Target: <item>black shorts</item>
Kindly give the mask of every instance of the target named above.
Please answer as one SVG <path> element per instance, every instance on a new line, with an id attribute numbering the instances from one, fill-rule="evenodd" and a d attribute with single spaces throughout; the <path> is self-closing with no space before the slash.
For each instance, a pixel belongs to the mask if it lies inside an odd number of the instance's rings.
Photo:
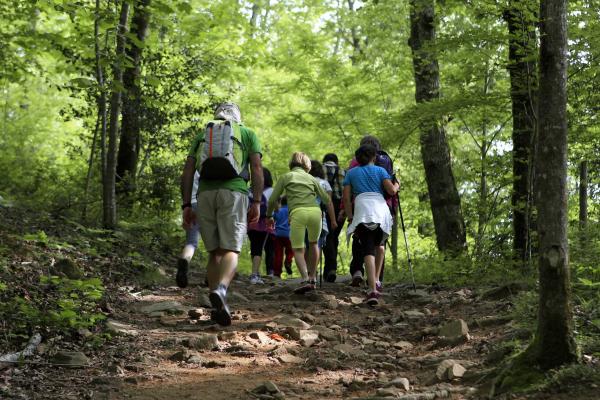
<path id="1" fill-rule="evenodd" d="M 384 245 L 385 241 L 387 237 L 379 226 L 376 229 L 372 230 L 367 227 L 363 224 L 359 224 L 355 230 L 355 234 L 359 239 L 363 256 L 372 255 L 370 256 L 375 256 L 377 247 Z"/>
<path id="2" fill-rule="evenodd" d="M 254 230 L 250 230 L 247 232 L 250 242 L 250 251 L 252 257 L 257 256 L 262 256 L 263 251 L 265 247 L 266 241 L 268 238 L 268 232 L 258 231 Z"/>

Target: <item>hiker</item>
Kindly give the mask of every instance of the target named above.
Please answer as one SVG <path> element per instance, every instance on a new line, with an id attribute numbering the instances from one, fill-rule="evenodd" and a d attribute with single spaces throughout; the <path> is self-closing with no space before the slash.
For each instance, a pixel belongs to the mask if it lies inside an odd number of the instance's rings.
<path id="1" fill-rule="evenodd" d="M 293 258 L 293 252 L 290 240 L 290 233 L 289 216 L 287 202 L 287 198 L 283 195 L 279 201 L 279 208 L 273 213 L 273 217 L 275 225 L 274 242 L 274 259 L 273 268 L 274 276 L 281 277 L 282 272 L 282 268 L 284 265 L 288 277 L 292 275 L 293 271 L 291 266 Z"/>
<path id="2" fill-rule="evenodd" d="M 364 256 L 361 252 L 362 247 L 359 238 L 354 236 L 352 246 L 352 259 L 350 265 L 350 273 L 352 277 L 351 285 L 357 287 L 363 283 L 364 270 L 363 265 Z M 360 146 L 368 144 L 376 148 L 377 154 L 375 164 L 385 169 L 392 178 L 393 183 L 397 182 L 393 168 L 393 162 L 388 154 L 381 149 L 381 145 L 379 141 L 375 136 L 369 135 L 365 135 L 360 142 Z M 393 219 L 396 215 L 396 211 L 398 207 L 397 196 L 391 196 L 386 193 L 383 194 Z M 385 256 L 381 261 L 377 268 L 377 276 L 378 278 L 377 285 L 381 290 L 385 265 Z M 360 165 L 354 157 L 350 162 L 349 170 Z"/>
<path id="3" fill-rule="evenodd" d="M 199 228 L 197 222 L 194 221 L 191 226 L 185 229 L 186 233 L 186 239 L 185 244 L 177 263 L 176 283 L 181 288 L 186 288 L 188 285 L 188 271 L 191 260 L 197 248 L 199 240 Z M 194 179 L 191 197 L 191 207 L 194 212 L 196 212 L 197 206 L 197 196 L 199 173 L 196 171 L 193 178 Z M 183 179 L 181 183 L 182 197 L 183 199 Z"/>
<path id="4" fill-rule="evenodd" d="M 394 195 L 398 189 L 398 183 L 392 183 L 392 178 L 384 168 L 375 165 L 377 151 L 374 146 L 367 144 L 359 147 L 354 154 L 359 165 L 347 172 L 344 182 L 343 201 L 349 223 L 347 233 L 348 237 L 353 234 L 355 238 L 359 239 L 368 277 L 369 289 L 365 302 L 371 305 L 377 305 L 381 295 L 378 283 L 378 267 L 382 264 L 385 251 L 384 244 L 391 231 L 393 222 L 391 214 L 383 194 Z M 352 196 L 356 198 L 352 209 Z"/>
<path id="5" fill-rule="evenodd" d="M 303 276 L 307 275 L 308 281 L 303 282 L 294 292 L 298 294 L 303 294 L 316 288 L 316 267 L 319 256 L 318 240 L 321 232 L 322 224 L 322 218 L 321 211 L 316 202 L 317 195 L 325 205 L 326 204 L 329 216 L 332 221 L 333 228 L 337 227 L 332 205 L 328 195 L 322 188 L 315 178 L 310 175 L 311 163 L 309 158 L 302 152 L 297 152 L 292 155 L 289 165 L 290 171 L 282 176 L 277 182 L 268 204 L 267 215 L 271 226 L 273 222 L 273 211 L 277 204 L 278 197 L 285 191 L 288 203 L 290 219 L 290 238 L 296 263 Z M 309 251 L 308 264 L 304 258 L 304 237 L 308 229 Z"/>
<path id="6" fill-rule="evenodd" d="M 325 177 L 323 167 L 321 163 L 317 160 L 311 160 L 311 168 L 309 174 L 313 176 L 318 182 L 323 189 L 328 195 L 330 200 L 332 195 L 332 189 L 328 181 L 324 179 Z M 318 243 L 320 249 L 322 249 L 324 245 L 329 232 L 328 225 L 328 219 L 325 214 L 326 206 L 317 197 L 316 201 L 320 208 L 322 212 L 322 228 L 320 237 Z M 335 210 L 334 208 L 334 216 L 335 214 Z"/>
<path id="7" fill-rule="evenodd" d="M 257 222 L 260 215 L 260 200 L 263 190 L 263 178 L 260 143 L 254 131 L 242 125 L 239 107 L 233 103 L 223 103 L 217 107 L 214 116 L 215 120 L 208 123 L 205 130 L 197 135 L 190 149 L 183 171 L 183 202 L 182 206 L 184 226 L 188 228 L 197 221 L 202 239 L 209 256 L 207 272 L 210 291 L 209 298 L 212 306 L 211 319 L 221 325 L 226 326 L 231 324 L 231 314 L 226 301 L 226 294 L 237 267 L 239 255 L 246 233 L 247 222 Z M 197 211 L 192 210 L 191 197 L 195 170 L 199 171 L 200 179 L 198 185 Z M 248 209 L 248 189 L 247 180 L 251 175 L 254 200 Z"/>
<path id="8" fill-rule="evenodd" d="M 268 276 L 273 274 L 273 251 L 272 236 L 273 230 L 267 226 L 265 214 L 266 214 L 267 204 L 273 190 L 272 186 L 273 182 L 270 171 L 265 167 L 263 167 L 263 173 L 264 187 L 260 201 L 260 216 L 258 222 L 249 222 L 247 232 L 250 243 L 250 251 L 252 263 L 252 272 L 250 278 L 250 284 L 265 284 L 260 275 L 260 267 L 263 251 L 265 252 L 265 262 Z M 249 193 L 249 203 L 253 205 L 253 193 Z"/>
<path id="9" fill-rule="evenodd" d="M 335 215 L 339 216 L 342 205 L 343 182 L 345 175 L 345 171 L 339 167 L 339 163 L 337 155 L 333 153 L 328 153 L 323 158 L 323 163 L 324 175 L 332 189 L 331 196 Z M 337 275 L 337 262 L 339 242 L 339 236 L 345 221 L 337 219 L 337 228 L 333 230 L 328 218 L 328 233 L 323 251 L 324 261 L 324 279 L 328 282 L 335 282 Z"/>

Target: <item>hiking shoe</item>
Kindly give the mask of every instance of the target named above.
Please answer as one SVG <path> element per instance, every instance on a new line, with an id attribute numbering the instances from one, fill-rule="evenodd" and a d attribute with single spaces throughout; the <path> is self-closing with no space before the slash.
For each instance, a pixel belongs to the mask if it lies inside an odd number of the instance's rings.
<path id="1" fill-rule="evenodd" d="M 382 292 L 383 286 L 382 282 L 381 281 L 377 281 L 375 287 L 376 285 L 376 291 L 378 292 Z"/>
<path id="2" fill-rule="evenodd" d="M 184 288 L 188 286 L 188 276 L 189 262 L 187 259 L 183 258 L 179 258 L 177 262 L 177 268 L 176 281 L 177 285 L 181 288 Z"/>
<path id="3" fill-rule="evenodd" d="M 313 281 L 307 281 L 302 283 L 301 286 L 295 289 L 294 292 L 296 294 L 302 295 L 310 291 L 312 291 L 316 289 L 316 281 L 312 280 Z"/>
<path id="4" fill-rule="evenodd" d="M 350 286 L 355 287 L 360 287 L 363 283 L 364 282 L 362 274 L 358 271 L 353 275 L 352 280 Z"/>
<path id="5" fill-rule="evenodd" d="M 293 272 L 292 268 L 291 263 L 285 263 L 285 268 L 286 272 L 288 275 L 292 275 Z"/>
<path id="6" fill-rule="evenodd" d="M 215 321 L 222 326 L 227 326 L 231 325 L 231 314 L 228 306 L 226 302 L 226 287 L 222 284 L 220 284 L 217 289 L 211 291 L 209 295 L 209 299 L 213 308 L 211 312 L 211 320 Z"/>
<path id="7" fill-rule="evenodd" d="M 264 282 L 260 276 L 256 274 L 252 274 L 250 277 L 250 284 L 254 285 L 257 284 L 264 284 Z"/>
<path id="8" fill-rule="evenodd" d="M 364 301 L 367 305 L 372 305 L 370 306 L 378 305 L 379 303 L 379 299 L 381 296 L 381 294 L 377 291 L 371 291 L 367 296 Z"/>
<path id="9" fill-rule="evenodd" d="M 330 271 L 326 276 L 325 281 L 330 283 L 334 283 L 337 277 L 335 271 Z"/>

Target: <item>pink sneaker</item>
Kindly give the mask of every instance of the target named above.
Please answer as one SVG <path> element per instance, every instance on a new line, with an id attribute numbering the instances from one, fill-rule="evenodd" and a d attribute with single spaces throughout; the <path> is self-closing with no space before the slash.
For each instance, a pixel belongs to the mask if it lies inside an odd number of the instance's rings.
<path id="1" fill-rule="evenodd" d="M 369 293 L 365 299 L 364 302 L 369 305 L 374 306 L 379 304 L 379 298 L 381 297 L 381 293 L 380 293 L 377 291 L 373 291 Z"/>
<path id="2" fill-rule="evenodd" d="M 307 281 L 309 282 L 304 282 L 301 286 L 295 289 L 294 292 L 296 294 L 302 295 L 310 291 L 311 291 L 315 290 L 316 286 L 316 282 L 314 281 Z"/>
<path id="3" fill-rule="evenodd" d="M 378 281 L 376 283 L 376 291 L 381 293 L 383 288 L 382 282 Z"/>

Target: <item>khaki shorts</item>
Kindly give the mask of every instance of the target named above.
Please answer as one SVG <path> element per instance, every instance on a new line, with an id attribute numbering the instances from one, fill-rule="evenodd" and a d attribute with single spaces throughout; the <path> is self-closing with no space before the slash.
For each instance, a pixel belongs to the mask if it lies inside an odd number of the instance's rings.
<path id="1" fill-rule="evenodd" d="M 219 189 L 217 190 L 211 190 L 198 193 L 197 214 L 197 220 L 201 236 L 207 251 L 211 252 L 219 248 L 240 253 L 246 235 L 247 227 L 247 218 L 248 196 L 244 194 L 226 189 Z"/>

